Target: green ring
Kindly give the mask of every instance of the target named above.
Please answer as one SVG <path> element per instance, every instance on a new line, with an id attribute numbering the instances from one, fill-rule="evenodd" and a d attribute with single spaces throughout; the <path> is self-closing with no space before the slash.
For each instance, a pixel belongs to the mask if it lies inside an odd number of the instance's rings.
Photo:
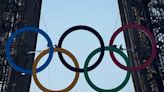
<path id="1" fill-rule="evenodd" d="M 85 78 L 88 84 L 95 90 L 99 92 L 117 92 L 123 88 L 128 82 L 130 78 L 131 72 L 129 71 L 127 71 L 127 74 L 125 80 L 121 83 L 123 84 L 121 84 L 117 87 L 113 89 L 109 89 L 109 90 L 102 89 L 93 84 L 90 79 L 88 73 L 88 66 L 89 62 L 94 55 L 99 52 L 103 50 L 106 50 L 113 51 L 121 55 L 126 62 L 127 65 L 130 66 L 131 66 L 131 65 L 127 56 L 120 50 L 112 46 L 107 46 L 103 48 L 99 48 L 95 50 L 90 54 L 89 55 L 86 60 L 84 67 L 84 72 Z"/>

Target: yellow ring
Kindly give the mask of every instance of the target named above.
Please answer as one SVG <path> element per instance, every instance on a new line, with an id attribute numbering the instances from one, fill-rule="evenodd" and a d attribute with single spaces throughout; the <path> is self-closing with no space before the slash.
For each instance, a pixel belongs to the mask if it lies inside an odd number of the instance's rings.
<path id="1" fill-rule="evenodd" d="M 48 53 L 49 53 L 49 49 L 48 49 L 46 50 L 45 50 L 39 54 L 35 60 L 34 61 L 33 67 L 32 70 L 33 78 L 37 86 L 44 92 L 68 92 L 69 91 L 74 87 L 78 80 L 79 76 L 79 72 L 76 72 L 75 77 L 72 83 L 66 88 L 62 90 L 58 91 L 53 91 L 46 88 L 40 83 L 37 77 L 36 72 L 37 65 L 39 61 L 42 57 Z M 79 67 L 79 65 L 76 58 L 68 51 L 64 49 L 60 48 L 54 48 L 54 52 L 58 52 L 56 51 L 63 53 L 67 55 L 72 59 L 74 63 L 76 68 L 78 69 Z"/>

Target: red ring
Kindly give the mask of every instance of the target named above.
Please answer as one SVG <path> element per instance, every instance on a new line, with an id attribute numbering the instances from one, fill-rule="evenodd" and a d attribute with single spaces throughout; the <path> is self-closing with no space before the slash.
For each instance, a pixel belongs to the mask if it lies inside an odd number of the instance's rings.
<path id="1" fill-rule="evenodd" d="M 113 43 L 116 37 L 119 33 L 123 31 L 124 33 L 125 29 L 130 28 L 136 28 L 141 29 L 142 32 L 146 33 L 151 42 L 152 52 L 149 58 L 145 60 L 147 61 L 146 62 L 140 66 L 134 67 L 129 67 L 125 66 L 118 62 L 118 61 L 115 57 L 113 53 L 114 52 L 110 52 L 110 55 L 114 63 L 119 67 L 123 69 L 128 71 L 132 71 L 132 72 L 141 70 L 145 68 L 152 63 L 154 59 L 156 56 L 156 51 L 157 51 L 155 38 L 154 37 L 153 35 L 148 29 L 141 25 L 139 25 L 135 23 L 132 24 L 124 25 L 115 32 L 112 36 L 109 44 L 112 45 L 113 45 Z"/>

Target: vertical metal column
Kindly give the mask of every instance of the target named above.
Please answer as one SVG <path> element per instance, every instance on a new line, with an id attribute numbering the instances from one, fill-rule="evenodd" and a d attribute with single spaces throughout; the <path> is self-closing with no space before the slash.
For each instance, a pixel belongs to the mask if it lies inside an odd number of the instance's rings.
<path id="1" fill-rule="evenodd" d="M 31 81 L 31 75 L 26 75 L 22 73 L 20 73 L 11 68 L 7 61 L 5 57 L 5 53 L 4 48 L 6 42 L 8 38 L 12 33 L 13 32 L 20 28 L 27 26 L 31 26 L 38 27 L 39 25 L 40 14 L 41 8 L 41 0 L 0 0 L 0 92 L 29 92 L 30 85 Z M 30 32 L 26 32 L 19 35 L 13 39 L 13 43 L 11 45 L 11 52 L 10 52 L 17 65 L 24 67 L 28 69 L 31 69 L 33 62 L 34 58 L 34 54 L 27 54 L 28 51 L 35 50 L 36 47 L 37 33 Z"/>
<path id="2" fill-rule="evenodd" d="M 150 66 L 146 67 L 144 70 L 136 72 L 133 73 L 133 79 L 136 92 L 164 92 L 164 30 L 164 0 L 118 0 L 119 4 L 121 17 L 122 21 L 122 24 L 137 23 L 142 25 L 148 28 L 154 35 L 156 39 L 157 47 L 158 52 L 157 57 Z M 134 66 L 138 66 L 146 62 L 146 58 L 148 58 L 151 52 L 150 40 L 149 40 L 145 34 L 139 31 L 137 30 L 139 29 L 128 29 L 131 30 L 135 30 L 133 31 L 128 31 L 124 32 L 125 39 L 127 48 L 132 49 L 132 47 L 135 51 L 134 52 L 130 51 L 128 51 L 128 55 L 131 61 L 133 61 L 132 64 Z"/>

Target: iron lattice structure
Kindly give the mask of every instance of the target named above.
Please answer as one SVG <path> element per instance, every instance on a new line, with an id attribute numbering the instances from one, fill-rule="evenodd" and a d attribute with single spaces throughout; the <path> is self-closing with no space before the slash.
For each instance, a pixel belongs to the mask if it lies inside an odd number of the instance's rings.
<path id="1" fill-rule="evenodd" d="M 136 92 L 164 92 L 164 0 L 118 0 L 120 9 L 122 24 L 137 23 L 146 27 L 152 32 L 156 40 L 157 46 L 157 53 L 156 58 L 150 66 L 146 67 L 146 69 L 136 72 L 133 73 L 133 78 L 135 89 Z M 135 30 L 133 31 L 128 31 L 124 32 L 125 39 L 127 48 L 130 49 L 134 49 L 134 51 L 128 51 L 128 55 L 131 61 L 133 61 L 132 64 L 134 66 L 138 66 L 146 62 L 146 58 L 148 58 L 151 52 L 151 48 L 150 41 L 147 36 L 143 33 L 136 30 L 140 30 L 138 29 L 127 29 L 130 30 Z"/>
<path id="2" fill-rule="evenodd" d="M 7 61 L 5 57 L 5 44 L 8 38 L 12 33 L 13 32 L 20 28 L 27 26 L 31 26 L 38 27 L 39 23 L 41 6 L 41 0 L 36 0 L 38 1 L 32 0 L 0 0 L 0 92 L 29 92 L 30 85 L 31 81 L 31 75 L 27 75 L 16 71 L 12 68 L 10 66 Z M 30 69 L 31 69 L 33 60 L 34 58 L 34 54 L 27 54 L 28 51 L 35 50 L 37 37 L 37 33 L 29 32 L 25 33 L 23 33 L 19 35 L 13 39 L 13 43 L 11 45 L 11 52 L 10 52 L 17 65 Z"/>

